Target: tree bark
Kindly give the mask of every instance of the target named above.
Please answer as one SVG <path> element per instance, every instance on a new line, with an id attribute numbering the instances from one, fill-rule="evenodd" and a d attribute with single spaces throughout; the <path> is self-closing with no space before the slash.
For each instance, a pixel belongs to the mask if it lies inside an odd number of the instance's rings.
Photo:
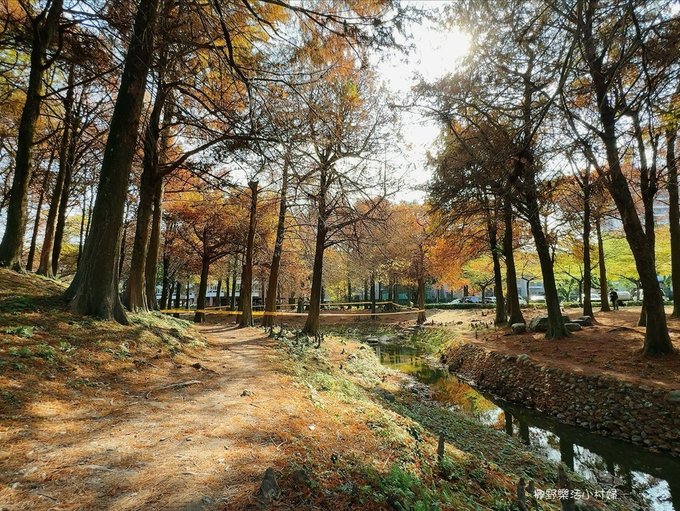
<path id="1" fill-rule="evenodd" d="M 506 267 L 506 279 L 508 310 L 508 323 L 512 324 L 525 322 L 519 303 L 519 294 L 517 286 L 517 280 L 516 269 L 514 259 L 513 234 L 513 228 L 512 224 L 513 220 L 512 207 L 510 200 L 507 197 L 504 204 L 504 228 L 503 251 Z"/>
<path id="2" fill-rule="evenodd" d="M 600 311 L 605 312 L 609 312 L 610 310 L 608 299 L 608 287 L 604 249 L 601 231 L 601 224 L 600 219 L 598 216 L 595 220 L 596 233 L 598 246 L 598 262 L 600 286 L 600 300 L 601 306 Z"/>
<path id="3" fill-rule="evenodd" d="M 49 277 L 55 274 L 52 263 L 53 249 L 55 241 L 57 220 L 61 211 L 60 204 L 63 199 L 63 190 L 71 162 L 69 160 L 71 143 L 70 139 L 75 136 L 72 117 L 72 110 L 75 92 L 74 79 L 74 67 L 72 63 L 69 72 L 67 93 L 63 103 L 64 109 L 63 131 L 59 149 L 59 168 L 49 208 L 39 266 L 37 273 Z"/>
<path id="4" fill-rule="evenodd" d="M 312 336 L 318 335 L 320 330 L 320 310 L 322 294 L 323 261 L 326 241 L 325 219 L 325 213 L 324 216 L 319 216 L 317 223 L 317 229 L 315 245 L 315 253 L 313 267 L 311 291 L 310 299 L 307 318 L 303 329 L 303 333 Z"/>
<path id="5" fill-rule="evenodd" d="M 201 272 L 198 293 L 196 300 L 197 305 L 194 320 L 195 323 L 203 323 L 205 320 L 205 314 L 199 311 L 205 309 L 206 301 L 206 296 L 210 264 L 210 260 L 208 254 L 204 253 L 202 257 Z"/>
<path id="6" fill-rule="evenodd" d="M 171 293 L 169 269 L 170 263 L 170 259 L 168 255 L 164 253 L 163 260 L 162 289 L 160 303 L 160 309 L 164 309 L 169 308 L 169 296 Z"/>
<path id="7" fill-rule="evenodd" d="M 43 204 L 46 192 L 49 187 L 49 185 L 51 174 L 51 169 L 53 161 L 54 152 L 53 151 L 44 177 L 42 183 L 38 202 L 36 212 L 31 240 L 26 266 L 27 271 L 32 271 L 35 256 L 38 232 L 39 231 L 42 209 Z"/>
<path id="8" fill-rule="evenodd" d="M 146 311 L 150 308 L 147 301 L 146 280 L 146 263 L 148 250 L 150 242 L 150 233 L 155 206 L 154 201 L 159 174 L 158 170 L 159 158 L 158 144 L 161 128 L 161 117 L 167 96 L 166 88 L 163 82 L 162 73 L 160 73 L 158 87 L 153 106 L 145 132 L 144 144 L 143 167 L 140 179 L 139 202 L 137 210 L 136 223 L 130 266 L 130 272 L 125 291 L 123 302 L 127 309 L 131 311 Z"/>
<path id="9" fill-rule="evenodd" d="M 668 172 L 667 188 L 669 199 L 669 222 L 671 253 L 671 277 L 673 292 L 673 317 L 680 317 L 680 214 L 678 180 L 678 163 L 676 157 L 675 147 L 677 138 L 677 129 L 671 129 L 666 132 L 666 161 Z"/>
<path id="10" fill-rule="evenodd" d="M 146 302 L 149 310 L 158 310 L 158 304 L 156 296 L 156 288 L 157 266 L 160 248 L 162 212 L 162 204 L 164 189 L 164 184 L 162 176 L 158 178 L 155 184 L 153 211 L 151 226 L 151 231 L 146 255 L 145 270 L 145 282 Z"/>
<path id="11" fill-rule="evenodd" d="M 238 266 L 238 256 L 234 256 L 234 263 L 232 271 L 232 283 L 230 301 L 230 311 L 234 311 L 236 307 L 236 286 Z"/>
<path id="12" fill-rule="evenodd" d="M 91 230 L 84 247 L 81 263 L 66 294 L 74 312 L 110 319 L 126 324 L 128 320 L 119 298 L 119 277 L 117 265 L 128 182 L 137 140 L 139 124 L 147 77 L 153 52 L 153 43 L 159 0 L 140 0 L 131 41 L 129 47 L 119 90 L 111 121 L 91 223 Z"/>
<path id="13" fill-rule="evenodd" d="M 375 286 L 376 282 L 375 275 L 375 271 L 372 271 L 370 275 L 370 290 L 371 312 L 372 314 L 371 319 L 375 320 L 378 316 L 375 316 L 376 310 L 376 291 Z"/>
<path id="14" fill-rule="evenodd" d="M 501 251 L 498 243 L 497 234 L 496 213 L 492 219 L 490 212 L 487 221 L 487 230 L 489 241 L 489 246 L 492 257 L 494 277 L 494 293 L 496 298 L 495 311 L 495 324 L 500 325 L 505 324 L 507 320 L 505 303 L 505 299 L 503 294 L 502 275 L 499 252 Z"/>
<path id="15" fill-rule="evenodd" d="M 558 339 L 567 337 L 571 334 L 567 331 L 562 318 L 562 314 L 555 280 L 553 262 L 550 252 L 550 247 L 544 232 L 539 213 L 538 202 L 533 192 L 528 192 L 527 197 L 528 219 L 533 237 L 540 264 L 545 296 L 548 318 L 548 329 L 546 333 L 546 338 L 553 339 Z"/>
<path id="16" fill-rule="evenodd" d="M 328 182 L 328 176 L 329 168 L 323 163 L 320 169 L 318 198 L 317 207 L 318 212 L 314 259 L 308 313 L 302 332 L 307 335 L 316 336 L 320 333 L 320 310 L 322 298 L 323 270 L 323 261 L 327 238 L 328 233 L 327 228 L 328 212 L 326 203 L 329 183 Z M 366 283 L 364 286 L 364 302 L 366 299 Z"/>
<path id="17" fill-rule="evenodd" d="M 274 250 L 272 257 L 264 314 L 262 321 L 262 325 L 266 327 L 270 327 L 274 325 L 276 306 L 276 299 L 283 242 L 285 231 L 285 224 L 287 209 L 288 169 L 289 162 L 287 154 L 283 163 L 282 175 L 281 196 L 279 207 L 279 211 L 276 236 Z"/>
<path id="18" fill-rule="evenodd" d="M 222 281 L 221 277 L 218 281 L 216 290 L 215 303 L 213 303 L 213 306 L 217 306 L 219 308 L 221 305 L 221 299 L 222 285 Z"/>
<path id="19" fill-rule="evenodd" d="M 590 196 L 590 168 L 588 167 L 585 172 L 583 184 L 583 263 L 584 267 L 583 284 L 583 314 L 592 318 L 594 317 L 594 313 L 591 300 L 592 274 L 591 269 L 590 244 L 591 223 Z"/>
<path id="20" fill-rule="evenodd" d="M 57 32 L 63 8 L 63 0 L 52 0 L 49 10 L 42 11 L 39 15 L 32 19 L 32 46 L 30 58 L 30 69 L 25 101 L 19 125 L 15 158 L 15 167 L 6 216 L 5 231 L 0 246 L 0 267 L 7 267 L 21 271 L 21 257 L 27 219 L 28 190 L 33 170 L 33 140 L 44 92 L 43 76 L 51 64 L 47 57 L 47 52 Z"/>
<path id="21" fill-rule="evenodd" d="M 253 264 L 254 243 L 257 215 L 258 181 L 250 181 L 248 185 L 251 191 L 251 202 L 250 209 L 249 226 L 245 256 L 244 260 L 241 280 L 240 303 L 241 314 L 238 323 L 240 327 L 244 327 L 253 326 L 252 305 Z"/>

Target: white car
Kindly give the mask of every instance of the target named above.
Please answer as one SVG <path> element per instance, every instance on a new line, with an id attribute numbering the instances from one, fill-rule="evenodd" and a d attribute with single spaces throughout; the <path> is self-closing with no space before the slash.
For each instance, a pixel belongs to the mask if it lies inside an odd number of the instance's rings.
<path id="1" fill-rule="evenodd" d="M 524 306 L 528 305 L 528 304 L 525 298 L 521 296 L 519 296 L 518 299 L 520 306 Z"/>
<path id="2" fill-rule="evenodd" d="M 529 296 L 529 302 L 545 302 L 545 295 L 541 293 L 534 293 Z"/>

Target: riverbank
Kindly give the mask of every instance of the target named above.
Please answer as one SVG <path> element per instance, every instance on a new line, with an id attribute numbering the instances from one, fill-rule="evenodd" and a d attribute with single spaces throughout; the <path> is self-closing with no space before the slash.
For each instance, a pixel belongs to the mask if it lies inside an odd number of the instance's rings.
<path id="1" fill-rule="evenodd" d="M 680 456 L 680 392 L 664 383 L 656 385 L 652 382 L 639 383 L 619 379 L 610 374 L 598 374 L 569 369 L 559 363 L 534 358 L 526 353 L 515 354 L 474 343 L 453 343 L 445 352 L 442 359 L 451 372 L 474 384 L 478 388 L 507 401 L 538 410 L 553 416 L 565 423 L 579 426 L 602 435 L 629 441 L 655 452 L 661 451 Z"/>

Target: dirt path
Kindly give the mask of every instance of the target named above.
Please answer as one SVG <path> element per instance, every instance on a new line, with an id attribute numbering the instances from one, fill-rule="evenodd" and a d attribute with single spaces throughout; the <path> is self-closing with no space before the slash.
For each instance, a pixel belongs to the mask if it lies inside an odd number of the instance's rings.
<path id="1" fill-rule="evenodd" d="M 291 378 L 277 370 L 276 352 L 260 329 L 236 330 L 230 327 L 212 325 L 202 329 L 210 344 L 195 360 L 153 371 L 153 379 L 134 388 L 73 392 L 68 399 L 36 399 L 29 408 L 30 413 L 0 425 L 0 443 L 3 447 L 0 457 L 0 509 L 53 509 L 57 510 L 94 509 L 121 510 L 144 509 L 243 509 L 249 506 L 266 468 L 291 461 L 290 443 L 303 438 L 313 449 L 323 428 L 309 427 L 320 418 L 303 390 L 295 387 Z M 177 383 L 195 380 L 202 383 L 154 391 L 146 398 L 146 391 Z"/>

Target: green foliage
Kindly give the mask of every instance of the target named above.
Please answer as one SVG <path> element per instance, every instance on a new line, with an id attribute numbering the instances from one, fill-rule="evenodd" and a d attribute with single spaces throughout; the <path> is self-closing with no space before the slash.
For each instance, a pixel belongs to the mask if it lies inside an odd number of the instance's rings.
<path id="1" fill-rule="evenodd" d="M 0 390 L 0 397 L 5 404 L 12 406 L 16 406 L 21 404 L 21 400 L 13 393 L 9 391 Z"/>
<path id="2" fill-rule="evenodd" d="M 34 311 L 38 309 L 34 299 L 32 297 L 22 296 L 13 296 L 0 301 L 0 312 L 5 313 L 10 313 Z"/>
<path id="3" fill-rule="evenodd" d="M 44 343 L 40 343 L 35 349 L 35 356 L 42 358 L 48 361 L 53 361 L 55 357 L 55 351 L 52 347 Z"/>
<path id="4" fill-rule="evenodd" d="M 27 358 L 32 356 L 32 350 L 28 347 L 20 347 L 22 348 L 14 347 L 10 347 L 9 350 L 9 354 L 12 356 L 16 357 Z"/>
<path id="5" fill-rule="evenodd" d="M 20 326 L 16 327 L 7 328 L 5 331 L 6 334 L 15 335 L 24 338 L 29 338 L 33 337 L 34 331 L 34 327 L 30 326 Z"/>
<path id="6" fill-rule="evenodd" d="M 436 511 L 441 509 L 442 497 L 446 495 L 439 496 L 436 491 L 426 487 L 418 477 L 395 464 L 390 471 L 383 479 L 380 483 L 379 490 L 385 500 L 397 511 Z"/>
<path id="7" fill-rule="evenodd" d="M 62 352 L 68 354 L 75 352 L 78 348 L 70 343 L 71 342 L 65 341 L 60 341 L 59 344 L 58 349 Z"/>

